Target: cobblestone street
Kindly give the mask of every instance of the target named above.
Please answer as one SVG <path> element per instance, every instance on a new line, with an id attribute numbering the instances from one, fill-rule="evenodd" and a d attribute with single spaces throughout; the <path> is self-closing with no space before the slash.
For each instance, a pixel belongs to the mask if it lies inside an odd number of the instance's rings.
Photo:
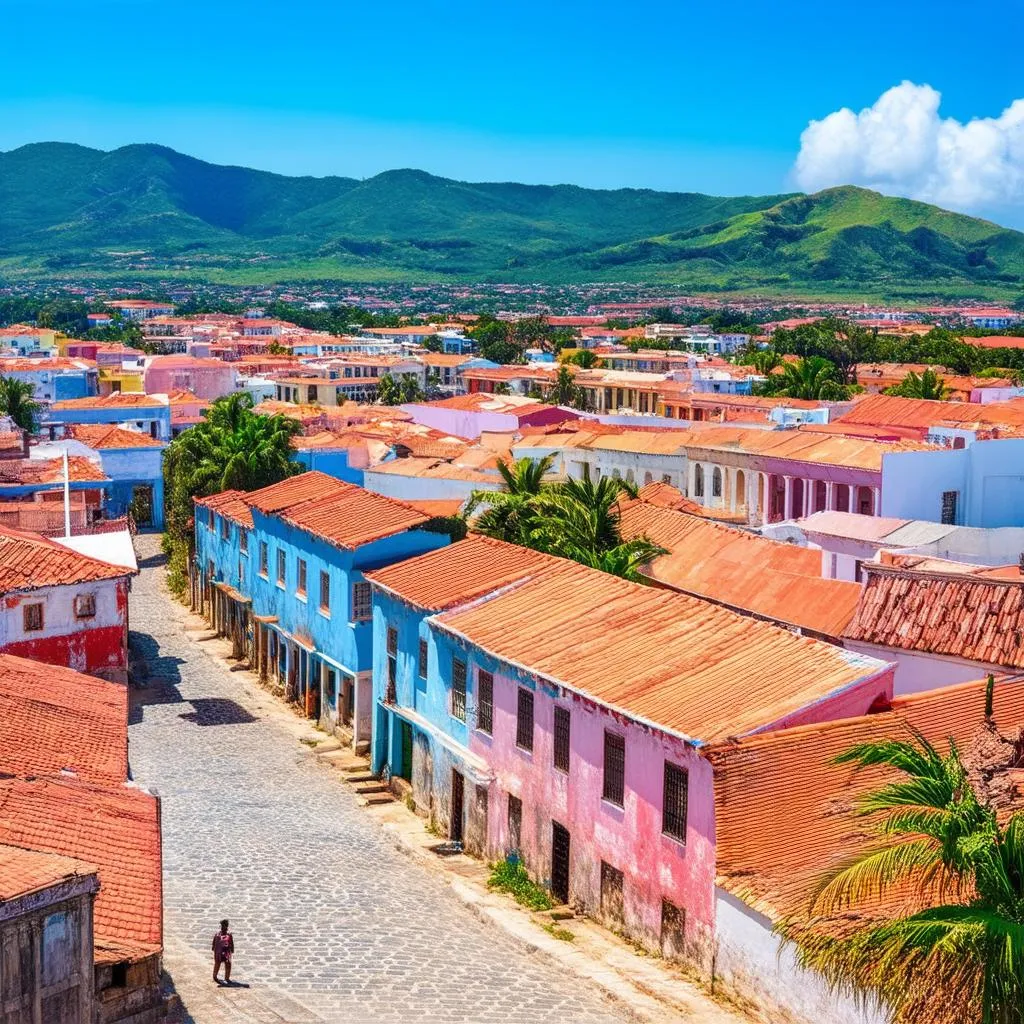
<path id="1" fill-rule="evenodd" d="M 184 633 L 185 615 L 164 590 L 158 536 L 137 537 L 141 571 L 131 597 L 132 648 L 148 676 L 145 688 L 134 692 L 129 744 L 133 776 L 162 796 L 164 854 L 166 967 L 186 1008 L 185 1019 L 198 1022 L 463 1022 L 608 1022 L 629 1019 L 625 1011 L 468 910 L 439 879 L 398 851 L 347 788 L 297 741 L 297 727 L 266 693 L 216 660 L 193 634 Z M 220 918 L 230 917 L 236 945 L 234 988 L 219 988 L 212 983 L 209 942 Z"/>

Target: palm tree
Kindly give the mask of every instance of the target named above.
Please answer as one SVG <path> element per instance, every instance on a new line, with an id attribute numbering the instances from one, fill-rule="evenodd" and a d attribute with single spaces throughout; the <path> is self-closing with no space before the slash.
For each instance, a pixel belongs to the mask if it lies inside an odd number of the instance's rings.
<path id="1" fill-rule="evenodd" d="M 807 916 L 782 922 L 780 931 L 797 943 L 801 963 L 822 973 L 835 988 L 861 997 L 874 996 L 888 1009 L 895 1024 L 925 1020 L 939 1024 L 1020 1024 L 1024 1019 L 1024 813 L 1015 813 L 1003 824 L 990 802 L 978 794 L 987 772 L 969 772 L 952 740 L 945 756 L 918 734 L 913 741 L 882 741 L 858 745 L 837 759 L 839 763 L 894 769 L 902 776 L 859 799 L 858 810 L 873 821 L 876 843 L 826 874 L 817 887 Z M 999 737 L 990 719 L 979 735 L 977 746 L 989 758 L 993 745 L 1006 747 L 1006 768 L 1017 763 L 1016 745 Z M 839 936 L 831 932 L 827 917 L 841 911 L 846 927 Z M 909 899 L 925 909 L 900 914 Z M 873 904 L 874 913 L 857 913 L 859 904 Z"/>
<path id="2" fill-rule="evenodd" d="M 772 373 L 782 362 L 781 356 L 773 349 L 760 349 L 751 353 L 749 357 L 745 360 L 746 364 L 751 366 L 760 374 L 766 376 Z"/>
<path id="3" fill-rule="evenodd" d="M 554 463 L 554 454 L 538 460 L 523 457 L 512 464 L 499 459 L 497 467 L 503 481 L 504 491 L 475 490 L 467 504 L 464 514 L 468 518 L 481 504 L 486 506 L 473 524 L 476 531 L 507 542 L 527 545 L 537 511 L 534 501 L 544 486 L 543 478 Z"/>
<path id="4" fill-rule="evenodd" d="M 626 541 L 603 551 L 586 553 L 586 557 L 579 559 L 582 563 L 599 570 L 636 582 L 642 582 L 645 578 L 639 571 L 641 567 L 667 552 L 644 537 L 640 537 Z"/>
<path id="5" fill-rule="evenodd" d="M 945 400 L 950 394 L 950 390 L 943 379 L 937 375 L 935 371 L 929 368 L 924 370 L 920 375 L 911 370 L 898 385 L 886 390 L 887 394 L 896 395 L 904 397 L 941 401 Z"/>
<path id="6" fill-rule="evenodd" d="M 34 398 L 34 388 L 32 384 L 9 377 L 0 377 L 0 412 L 10 417 L 17 426 L 29 433 L 35 433 L 37 418 L 40 407 Z"/>
<path id="7" fill-rule="evenodd" d="M 392 406 L 400 403 L 402 399 L 400 387 L 392 375 L 388 373 L 383 373 L 379 379 L 377 390 L 377 403 Z"/>
<path id="8" fill-rule="evenodd" d="M 541 515 L 535 533 L 535 544 L 542 549 L 584 562 L 596 552 L 610 550 L 622 543 L 618 504 L 622 496 L 636 498 L 637 486 L 622 479 L 606 476 L 595 482 L 588 473 L 581 479 L 569 479 L 557 487 L 541 493 L 537 502 Z"/>
<path id="9" fill-rule="evenodd" d="M 769 382 L 772 394 L 797 399 L 819 401 L 842 401 L 850 397 L 850 393 L 848 387 L 839 382 L 835 365 L 820 356 L 809 356 L 795 362 L 787 362 L 782 365 L 782 374 L 773 375 Z"/>
<path id="10" fill-rule="evenodd" d="M 567 366 L 563 364 L 559 369 L 554 383 L 548 392 L 545 400 L 550 404 L 561 406 L 576 406 L 580 402 L 581 396 L 580 389 L 575 383 L 573 375 Z"/>

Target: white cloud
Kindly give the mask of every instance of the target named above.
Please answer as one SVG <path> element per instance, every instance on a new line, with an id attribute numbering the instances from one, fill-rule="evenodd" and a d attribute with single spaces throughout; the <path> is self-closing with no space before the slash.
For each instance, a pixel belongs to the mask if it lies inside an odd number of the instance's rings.
<path id="1" fill-rule="evenodd" d="M 949 207 L 970 211 L 986 208 L 1024 207 L 1024 99 L 1017 99 L 996 118 L 975 118 L 966 123 L 939 116 L 941 94 L 931 87 L 905 81 L 883 93 L 873 105 L 856 113 L 845 107 L 809 124 L 801 136 L 801 147 L 794 170 L 798 185 L 809 192 L 841 184 L 856 184 Z"/>

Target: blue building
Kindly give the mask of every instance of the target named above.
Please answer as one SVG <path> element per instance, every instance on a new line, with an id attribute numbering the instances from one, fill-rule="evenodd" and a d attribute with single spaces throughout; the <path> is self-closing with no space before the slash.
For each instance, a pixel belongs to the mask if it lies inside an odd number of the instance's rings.
<path id="1" fill-rule="evenodd" d="M 106 514 L 113 519 L 132 511 L 138 526 L 162 529 L 164 525 L 164 492 L 162 458 L 166 443 L 140 431 L 101 425 L 89 426 L 77 425 L 68 428 L 68 436 L 98 453 L 105 475 L 112 481 L 107 491 Z"/>
<path id="2" fill-rule="evenodd" d="M 237 657 L 248 659 L 264 679 L 304 706 L 306 714 L 362 750 L 369 749 L 372 720 L 372 677 L 373 639 L 371 590 L 363 573 L 448 545 L 449 535 L 424 529 L 431 517 L 411 507 L 317 472 L 308 472 L 252 493 L 231 492 L 196 501 L 193 601 L 204 611 L 208 608 L 217 631 L 232 638 Z"/>
<path id="3" fill-rule="evenodd" d="M 168 442 L 171 438 L 171 410 L 168 395 L 148 395 L 141 393 L 115 392 L 108 395 L 70 399 L 53 402 L 42 418 L 42 427 L 52 438 L 59 437 L 72 425 L 114 425 L 144 432 L 157 440 Z"/>
<path id="4" fill-rule="evenodd" d="M 99 379 L 97 367 L 87 360 L 70 358 L 0 358 L 0 376 L 10 377 L 32 386 L 35 400 L 44 403 L 95 396 L 99 390 Z"/>
<path id="5" fill-rule="evenodd" d="M 365 439 L 351 435 L 347 437 L 325 431 L 311 436 L 300 435 L 292 439 L 292 445 L 295 450 L 294 457 L 306 470 L 320 472 L 340 480 L 360 486 L 364 486 L 364 471 L 368 462 L 367 445 Z"/>

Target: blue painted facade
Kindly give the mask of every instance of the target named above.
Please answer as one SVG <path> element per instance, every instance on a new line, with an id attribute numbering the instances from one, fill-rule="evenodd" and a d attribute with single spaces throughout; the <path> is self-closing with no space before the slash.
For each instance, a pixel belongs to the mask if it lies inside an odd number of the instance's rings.
<path id="1" fill-rule="evenodd" d="M 111 480 L 107 496 L 107 516 L 118 517 L 127 513 L 135 496 L 136 488 L 151 488 L 152 517 L 148 524 L 140 522 L 139 526 L 151 526 L 161 530 L 164 525 L 164 487 L 162 465 L 164 446 L 143 448 L 137 447 L 119 449 L 103 448 L 98 451 L 104 472 Z"/>
<path id="2" fill-rule="evenodd" d="M 134 429 L 141 430 L 162 441 L 171 441 L 171 412 L 169 404 L 157 403 L 151 406 L 119 406 L 114 404 L 83 407 L 62 408 L 52 407 L 43 415 L 43 426 L 58 427 L 77 424 L 90 425 L 98 424 L 121 425 Z"/>
<path id="3" fill-rule="evenodd" d="M 416 529 L 402 531 L 350 550 L 332 544 L 275 516 L 252 510 L 253 528 L 249 530 L 215 512 L 211 527 L 208 509 L 197 505 L 195 528 L 195 566 L 205 584 L 214 580 L 250 600 L 257 660 L 263 670 L 327 729 L 351 730 L 355 746 L 369 748 L 372 723 L 371 677 L 374 634 L 367 589 L 365 615 L 358 616 L 354 606 L 355 586 L 366 583 L 363 573 L 448 545 L 449 535 Z M 327 608 L 321 606 L 321 574 L 326 576 L 329 594 Z M 300 560 L 305 566 L 305 591 L 300 592 Z"/>
<path id="4" fill-rule="evenodd" d="M 316 448 L 297 450 L 294 454 L 295 459 L 307 470 L 315 470 L 344 481 L 360 486 L 364 486 L 364 469 L 349 466 L 350 449 L 330 449 Z"/>

